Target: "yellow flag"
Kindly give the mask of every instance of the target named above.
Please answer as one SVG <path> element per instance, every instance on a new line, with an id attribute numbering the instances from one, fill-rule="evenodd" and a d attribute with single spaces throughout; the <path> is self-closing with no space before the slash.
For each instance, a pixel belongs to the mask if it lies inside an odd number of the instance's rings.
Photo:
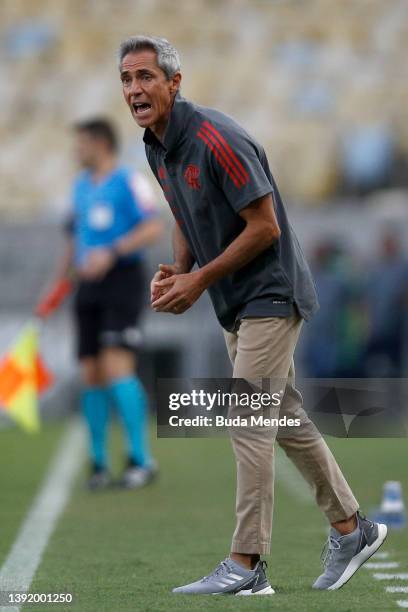
<path id="1" fill-rule="evenodd" d="M 34 324 L 30 322 L 22 331 L 9 351 L 0 362 L 0 402 L 8 415 L 12 418 L 28 432 L 37 432 L 40 427 L 38 408 L 37 378 L 38 330 Z"/>

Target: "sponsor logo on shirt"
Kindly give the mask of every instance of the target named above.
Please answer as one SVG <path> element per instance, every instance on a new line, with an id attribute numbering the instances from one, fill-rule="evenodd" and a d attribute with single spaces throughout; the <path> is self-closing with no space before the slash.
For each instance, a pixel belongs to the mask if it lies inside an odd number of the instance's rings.
<path id="1" fill-rule="evenodd" d="M 198 166 L 191 164 L 189 164 L 186 169 L 184 173 L 184 177 L 187 183 L 192 189 L 197 190 L 201 187 L 199 179 L 200 170 Z"/>
<path id="2" fill-rule="evenodd" d="M 110 228 L 113 224 L 114 217 L 112 208 L 110 204 L 106 202 L 98 202 L 89 210 L 88 217 L 88 221 L 89 225 L 92 229 L 99 230 L 106 230 Z"/>

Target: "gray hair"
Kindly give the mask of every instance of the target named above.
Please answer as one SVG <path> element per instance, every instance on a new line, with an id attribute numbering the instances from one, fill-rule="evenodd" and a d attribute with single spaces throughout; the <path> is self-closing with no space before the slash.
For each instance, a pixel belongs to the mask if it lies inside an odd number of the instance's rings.
<path id="1" fill-rule="evenodd" d="M 176 49 L 164 38 L 143 35 L 139 35 L 128 38 L 121 43 L 118 51 L 119 67 L 120 69 L 123 58 L 129 53 L 150 49 L 156 53 L 157 57 L 157 63 L 159 67 L 164 73 L 169 81 L 181 68 L 179 55 Z"/>

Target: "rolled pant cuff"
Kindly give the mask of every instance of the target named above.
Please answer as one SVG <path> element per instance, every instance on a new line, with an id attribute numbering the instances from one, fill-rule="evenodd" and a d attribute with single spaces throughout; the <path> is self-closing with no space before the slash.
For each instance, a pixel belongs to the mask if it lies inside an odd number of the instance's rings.
<path id="1" fill-rule="evenodd" d="M 356 503 L 337 511 L 330 511 L 326 513 L 327 520 L 331 523 L 333 523 L 341 521 L 346 520 L 355 514 L 359 509 L 359 505 L 356 501 Z"/>
<path id="2" fill-rule="evenodd" d="M 240 540 L 235 540 L 235 538 L 232 542 L 231 551 L 232 553 L 245 554 L 257 554 L 261 555 L 270 554 L 270 549 L 271 547 L 270 542 L 261 542 L 257 543 L 251 542 L 247 542 Z"/>

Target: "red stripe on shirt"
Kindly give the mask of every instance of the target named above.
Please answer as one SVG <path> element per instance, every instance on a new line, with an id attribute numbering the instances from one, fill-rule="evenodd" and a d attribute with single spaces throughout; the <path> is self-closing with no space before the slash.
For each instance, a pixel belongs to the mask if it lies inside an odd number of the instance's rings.
<path id="1" fill-rule="evenodd" d="M 243 177 L 247 182 L 249 178 L 249 175 L 227 142 L 224 138 L 212 124 L 207 121 L 203 122 L 203 126 L 212 131 L 214 135 L 218 137 L 219 141 L 223 144 L 225 148 L 230 155 L 241 172 Z"/>
<path id="2" fill-rule="evenodd" d="M 232 173 L 230 167 L 225 163 L 223 159 L 213 145 L 208 139 L 202 132 L 198 131 L 197 136 L 204 141 L 204 142 L 210 149 L 213 152 L 214 156 L 230 177 L 238 189 L 242 186 L 237 180 L 236 176 Z"/>
<path id="3" fill-rule="evenodd" d="M 241 186 L 245 185 L 246 180 L 244 180 L 229 156 L 227 154 L 217 138 L 213 135 L 211 131 L 201 126 L 200 130 L 213 144 L 219 152 L 225 163 L 229 166 L 230 170 L 234 173 L 237 179 Z"/>

